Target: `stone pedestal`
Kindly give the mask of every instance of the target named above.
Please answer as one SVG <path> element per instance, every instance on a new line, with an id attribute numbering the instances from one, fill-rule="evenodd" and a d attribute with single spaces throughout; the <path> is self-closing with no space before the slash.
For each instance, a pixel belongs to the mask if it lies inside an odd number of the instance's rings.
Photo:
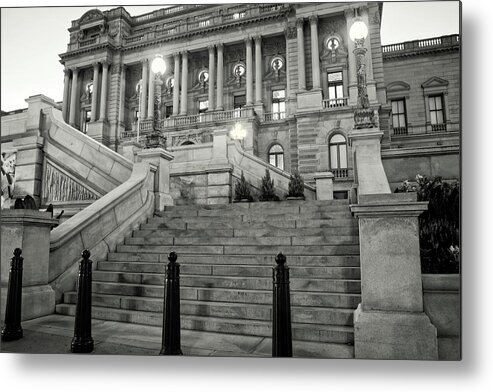
<path id="1" fill-rule="evenodd" d="M 54 313 L 55 308 L 55 292 L 48 284 L 49 280 L 48 273 L 49 269 L 50 235 L 51 228 L 59 222 L 52 218 L 51 213 L 34 210 L 12 210 L 2 210 L 1 231 L 2 244 L 1 249 L 1 319 L 4 319 L 10 264 L 14 248 L 21 248 L 24 259 L 23 268 L 22 313 L 22 320 L 26 320 Z"/>
<path id="2" fill-rule="evenodd" d="M 438 359 L 436 330 L 423 310 L 423 301 L 420 259 L 418 216 L 427 209 L 427 202 L 416 202 L 416 194 L 412 193 L 359 195 L 359 204 L 351 206 L 351 212 L 359 219 L 362 302 L 355 313 L 355 358 L 382 359 Z"/>
<path id="3" fill-rule="evenodd" d="M 333 184 L 333 180 L 334 176 L 332 172 L 320 172 L 318 173 L 314 173 L 314 177 L 316 184 L 316 194 L 317 200 L 333 200 L 333 191 L 334 189 Z"/>
<path id="4" fill-rule="evenodd" d="M 213 165 L 223 165 L 228 164 L 228 148 L 229 130 L 226 128 L 222 128 L 214 130 L 213 137 L 213 141 L 212 158 L 210 162 Z"/>
<path id="5" fill-rule="evenodd" d="M 107 146 L 108 146 L 110 142 L 109 131 L 109 125 L 106 121 L 102 120 L 97 120 L 99 121 L 91 122 L 87 123 L 87 135 L 97 141 Z"/>
<path id="6" fill-rule="evenodd" d="M 382 163 L 381 154 L 381 140 L 383 133 L 377 128 L 366 128 L 362 129 L 352 129 L 348 136 L 350 145 L 352 146 L 353 155 L 356 169 L 355 172 L 355 179 L 358 185 L 358 192 L 360 195 L 383 194 L 391 192 L 387 177 Z"/>
<path id="7" fill-rule="evenodd" d="M 157 170 L 155 174 L 154 188 L 155 198 L 155 207 L 156 211 L 163 211 L 165 206 L 170 206 L 174 204 L 174 202 L 170 194 L 170 161 L 175 157 L 171 154 L 162 148 L 154 148 L 152 149 L 145 149 L 137 153 L 138 158 L 145 162 L 147 162 L 156 167 Z"/>
<path id="8" fill-rule="evenodd" d="M 321 110 L 322 108 L 322 93 L 321 89 L 317 89 L 319 90 L 315 90 L 304 92 L 299 92 L 297 95 L 297 108 L 298 112 Z"/>
<path id="9" fill-rule="evenodd" d="M 133 141 L 125 141 L 122 145 L 122 155 L 133 162 L 137 162 L 137 155 L 142 149 L 143 151 L 143 144 L 139 142 Z"/>

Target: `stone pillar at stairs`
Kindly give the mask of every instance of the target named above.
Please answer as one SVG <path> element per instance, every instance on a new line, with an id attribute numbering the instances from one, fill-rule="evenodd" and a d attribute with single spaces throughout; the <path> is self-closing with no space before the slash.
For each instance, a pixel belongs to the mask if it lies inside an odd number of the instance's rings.
<path id="1" fill-rule="evenodd" d="M 314 177 L 316 184 L 316 190 L 317 200 L 333 200 L 333 182 L 334 176 L 332 172 L 322 172 L 318 173 L 314 173 Z"/>
<path id="2" fill-rule="evenodd" d="M 170 163 L 174 156 L 167 151 L 161 148 L 153 148 L 151 149 L 145 149 L 137 153 L 137 157 L 143 161 L 149 163 L 156 168 L 154 185 L 155 203 L 155 211 L 163 211 L 165 206 L 169 206 L 175 204 L 170 194 Z"/>
<path id="3" fill-rule="evenodd" d="M 10 263 L 15 248 L 21 248 L 24 260 L 23 265 L 22 296 L 22 320 L 32 319 L 54 313 L 55 307 L 55 293 L 53 289 L 48 283 L 49 256 L 50 250 L 50 232 L 53 226 L 57 224 L 58 220 L 52 218 L 51 213 L 34 210 L 16 209 L 2 210 L 1 231 L 2 242 L 1 253 L 1 321 L 4 318 Z"/>

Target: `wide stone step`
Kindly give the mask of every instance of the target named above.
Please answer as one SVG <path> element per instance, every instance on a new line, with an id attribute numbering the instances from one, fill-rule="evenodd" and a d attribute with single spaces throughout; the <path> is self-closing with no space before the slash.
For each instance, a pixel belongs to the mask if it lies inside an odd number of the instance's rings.
<path id="1" fill-rule="evenodd" d="M 235 319 L 230 319 L 205 316 L 199 316 L 181 315 L 181 328 L 185 329 L 245 335 L 270 337 L 272 334 L 272 326 L 270 321 Z M 338 343 L 354 343 L 354 335 L 353 328 L 346 326 L 316 324 L 298 323 L 292 323 L 292 338 L 298 340 Z M 135 311 L 94 306 L 92 309 L 92 318 L 98 319 L 133 323 L 157 326 L 162 326 L 162 314 L 154 312 Z M 56 312 L 60 314 L 75 315 L 75 305 L 65 304 L 60 304 L 56 306 Z"/>
<path id="2" fill-rule="evenodd" d="M 296 255 L 359 255 L 359 245 L 329 245 L 325 246 L 295 245 L 256 245 L 252 246 L 234 245 L 198 245 L 194 246 L 190 245 L 165 245 L 161 246 L 153 245 L 117 245 L 117 252 L 134 252 L 168 254 L 173 251 L 178 254 L 219 255 L 254 255 L 261 254 L 274 256 L 281 252 L 287 256 Z"/>
<path id="3" fill-rule="evenodd" d="M 178 254 L 178 263 L 183 266 L 189 264 L 199 265 L 203 264 L 212 265 L 245 265 L 273 267 L 276 265 L 275 260 L 275 255 L 270 252 L 266 255 L 255 254 L 251 255 L 220 255 Z M 359 267 L 360 263 L 359 255 L 290 255 L 287 259 L 287 265 L 290 267 L 296 266 L 311 267 L 331 267 L 336 266 Z M 124 252 L 108 253 L 108 261 L 119 262 L 127 262 L 168 263 L 168 253 L 150 253 L 124 251 Z"/>
<path id="4" fill-rule="evenodd" d="M 197 237 L 129 237 L 125 239 L 125 245 L 175 245 L 179 246 L 188 245 L 264 245 L 280 246 L 301 245 L 350 245 L 359 243 L 359 236 L 327 236 L 283 237 L 279 236 L 273 237 L 216 237 L 208 236 L 206 231 L 203 236 Z"/>
<path id="5" fill-rule="evenodd" d="M 181 274 L 196 275 L 235 276 L 243 277 L 272 277 L 272 266 L 254 265 L 224 265 L 184 264 L 180 263 Z M 360 279 L 360 267 L 294 267 L 290 266 L 290 273 L 291 277 L 308 277 L 338 279 Z M 153 273 L 164 274 L 166 269 L 166 263 L 152 262 L 98 262 L 98 270 L 103 271 L 146 273 Z"/>
<path id="6" fill-rule="evenodd" d="M 214 302 L 187 300 L 180 300 L 180 310 L 182 315 L 210 316 L 221 318 L 231 318 L 249 320 L 257 320 L 272 321 L 272 305 L 252 304 L 242 304 L 222 302 Z M 354 309 L 334 308 L 308 307 L 292 306 L 291 310 L 292 322 L 338 325 L 343 325 L 352 326 Z M 163 299 L 159 298 L 93 294 L 92 299 L 92 305 L 120 309 L 163 313 Z M 76 292 L 64 293 L 64 303 L 69 304 L 76 304 L 77 295 Z"/>
<path id="7" fill-rule="evenodd" d="M 357 222 L 354 218 L 314 219 L 305 219 L 304 215 L 301 219 L 296 219 L 289 217 L 284 217 L 281 219 L 275 219 L 266 216 L 260 217 L 256 220 L 244 220 L 242 216 L 229 218 L 220 217 L 212 219 L 209 217 L 190 217 L 165 219 L 161 218 L 150 218 L 150 223 L 142 224 L 140 228 L 145 230 L 168 229 L 193 229 L 191 230 L 205 229 L 209 230 L 226 229 L 288 228 L 314 228 L 337 227 L 353 227 L 357 228 Z"/>
<path id="8" fill-rule="evenodd" d="M 202 237 L 204 236 L 211 237 L 287 237 L 318 236 L 358 236 L 358 227 L 354 225 L 349 227 L 304 228 L 274 228 L 264 227 L 260 228 L 216 229 L 211 229 L 207 230 L 201 229 L 167 229 L 137 230 L 133 232 L 133 237 L 159 238 L 172 237 L 178 238 L 185 237 Z"/>
<path id="9" fill-rule="evenodd" d="M 261 304 L 272 304 L 272 290 L 252 290 L 220 288 L 190 287 L 180 286 L 180 298 L 184 300 L 195 300 L 221 302 L 227 302 Z M 355 309 L 360 301 L 360 294 L 356 293 L 316 292 L 297 291 L 291 290 L 291 304 L 295 306 L 321 306 L 343 308 L 351 308 Z M 93 282 L 93 293 L 106 294 L 163 298 L 164 294 L 164 285 L 152 285 L 125 283 L 101 282 Z"/>
<path id="10" fill-rule="evenodd" d="M 191 275 L 181 274 L 180 279 L 180 283 L 182 287 L 196 287 L 219 288 L 243 289 L 248 290 L 267 290 L 272 289 L 272 277 L 238 277 L 206 275 Z M 360 280 L 336 279 L 296 278 L 291 274 L 290 286 L 292 290 L 314 291 L 329 292 L 360 293 L 361 289 Z M 93 271 L 93 282 L 131 283 L 149 285 L 164 285 L 165 274 L 154 274 L 138 273 Z"/>
<path id="11" fill-rule="evenodd" d="M 289 208 L 280 208 L 256 210 L 237 209 L 235 210 L 195 210 L 171 211 L 157 212 L 154 217 L 149 219 L 152 221 L 162 219 L 198 217 L 233 218 L 244 216 L 243 220 L 256 220 L 266 216 L 275 219 L 284 218 L 286 215 L 292 217 L 298 217 L 303 216 L 305 219 L 310 218 L 324 218 L 331 219 L 337 217 L 352 217 L 348 206 L 344 207 L 335 207 L 324 209 L 302 209 L 304 210 Z"/>

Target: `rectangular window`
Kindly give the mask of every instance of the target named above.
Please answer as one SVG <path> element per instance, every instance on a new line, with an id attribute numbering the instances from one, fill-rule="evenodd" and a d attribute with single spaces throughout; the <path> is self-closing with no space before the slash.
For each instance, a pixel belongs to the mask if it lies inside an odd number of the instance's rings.
<path id="1" fill-rule="evenodd" d="M 165 108 L 165 118 L 170 118 L 172 116 L 173 112 L 173 106 L 171 105 L 167 105 Z"/>
<path id="2" fill-rule="evenodd" d="M 285 99 L 285 91 L 284 89 L 282 90 L 273 90 L 272 93 L 272 110 L 273 114 L 272 118 L 273 120 L 277 120 L 284 119 L 285 117 L 286 106 Z"/>
<path id="3" fill-rule="evenodd" d="M 205 101 L 199 101 L 199 120 L 200 122 L 204 122 L 205 120 L 205 114 L 208 108 L 208 100 L 203 100 Z"/>
<path id="4" fill-rule="evenodd" d="M 442 96 L 440 95 L 438 96 L 430 96 L 429 99 L 430 118 L 431 122 L 432 125 L 443 124 L 444 122 L 443 107 Z"/>
<path id="5" fill-rule="evenodd" d="M 331 72 L 327 73 L 328 86 L 329 90 L 329 99 L 332 100 L 329 104 L 329 106 L 344 106 L 344 93 L 342 75 L 342 70 L 337 72 Z"/>
<path id="6" fill-rule="evenodd" d="M 392 107 L 392 126 L 395 134 L 407 134 L 406 114 L 405 99 L 400 99 L 391 101 Z"/>
<path id="7" fill-rule="evenodd" d="M 241 108 L 243 108 L 246 104 L 246 96 L 244 95 L 237 95 L 239 96 L 234 96 L 233 101 L 233 107 L 235 111 L 235 115 L 233 115 L 237 118 L 241 117 Z"/>
<path id="8" fill-rule="evenodd" d="M 91 110 L 89 109 L 85 110 L 84 111 L 84 116 L 82 126 L 82 131 L 83 133 L 87 133 L 87 123 L 89 123 L 91 119 Z"/>

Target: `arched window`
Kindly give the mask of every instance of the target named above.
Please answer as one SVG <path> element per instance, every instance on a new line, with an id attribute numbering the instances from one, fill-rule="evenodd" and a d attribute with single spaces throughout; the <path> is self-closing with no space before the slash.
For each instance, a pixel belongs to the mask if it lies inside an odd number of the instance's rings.
<path id="1" fill-rule="evenodd" d="M 330 169 L 345 169 L 348 167 L 347 158 L 347 147 L 346 138 L 341 134 L 336 134 L 330 137 L 329 144 L 329 155 Z"/>
<path id="2" fill-rule="evenodd" d="M 278 144 L 273 144 L 269 150 L 268 155 L 269 163 L 272 165 L 277 167 L 282 170 L 284 169 L 284 154 L 282 146 Z"/>

